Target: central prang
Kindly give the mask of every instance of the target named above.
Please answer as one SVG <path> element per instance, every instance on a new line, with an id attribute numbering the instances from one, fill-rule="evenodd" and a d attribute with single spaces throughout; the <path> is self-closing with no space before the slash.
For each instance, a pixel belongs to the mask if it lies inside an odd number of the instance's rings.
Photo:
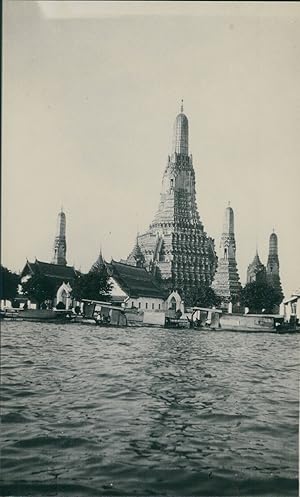
<path id="1" fill-rule="evenodd" d="M 180 291 L 183 297 L 188 301 L 192 292 L 201 285 L 211 285 L 215 273 L 217 261 L 214 246 L 214 240 L 207 235 L 200 220 L 196 201 L 195 174 L 193 166 L 192 156 L 188 154 L 188 142 L 189 128 L 187 116 L 183 112 L 183 105 L 181 111 L 177 116 L 174 125 L 172 153 L 168 158 L 167 165 L 163 176 L 159 207 L 153 221 L 146 232 L 137 236 L 136 245 L 127 260 L 127 264 L 142 265 L 156 276 L 164 287 L 169 290 L 175 289 Z"/>

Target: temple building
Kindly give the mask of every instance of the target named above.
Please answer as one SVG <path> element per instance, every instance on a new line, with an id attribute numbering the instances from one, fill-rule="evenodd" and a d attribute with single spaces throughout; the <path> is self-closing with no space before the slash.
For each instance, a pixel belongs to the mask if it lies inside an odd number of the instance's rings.
<path id="1" fill-rule="evenodd" d="M 65 214 L 61 208 L 61 212 L 58 215 L 57 226 L 57 230 L 55 239 L 54 244 L 54 253 L 52 261 L 53 264 L 61 265 L 65 266 L 67 265 L 66 254 L 66 218 Z"/>
<path id="2" fill-rule="evenodd" d="M 91 267 L 89 272 L 100 271 L 104 266 L 109 277 L 108 281 L 111 286 L 109 300 L 115 305 L 122 305 L 126 307 L 134 308 L 144 310 L 163 310 L 165 306 L 164 303 L 168 295 L 158 284 L 152 274 L 141 265 L 137 264 L 129 264 L 124 261 L 117 262 L 112 259 L 110 263 L 104 260 L 101 249 L 100 254 L 95 262 Z"/>
<path id="3" fill-rule="evenodd" d="M 158 210 L 149 228 L 144 234 L 138 235 L 135 247 L 127 259 L 127 263 L 133 265 L 143 265 L 160 279 L 164 288 L 168 290 L 179 289 L 185 298 L 197 287 L 202 284 L 211 285 L 215 273 L 217 260 L 214 248 L 214 240 L 207 235 L 199 216 L 196 202 L 195 175 L 192 158 L 189 154 L 189 129 L 188 118 L 183 112 L 183 105 L 180 112 L 177 116 L 174 125 L 172 153 L 168 158 L 162 181 L 162 186 Z"/>
<path id="4" fill-rule="evenodd" d="M 55 305 L 59 302 L 63 302 L 66 307 L 70 304 L 72 300 L 70 296 L 73 284 L 77 278 L 78 274 L 74 267 L 61 265 L 40 261 L 36 259 L 34 263 L 27 260 L 25 265 L 21 273 L 21 284 L 24 283 L 34 276 L 40 276 L 46 279 L 51 280 L 54 284 L 56 294 L 51 305 Z M 30 304 L 31 308 L 34 301 Z"/>
<path id="5" fill-rule="evenodd" d="M 153 277 L 145 268 L 122 263 L 113 260 L 109 263 L 106 263 L 106 265 L 109 277 L 109 282 L 112 286 L 110 300 L 115 304 L 123 304 L 127 307 L 140 309 L 146 311 L 159 311 L 165 309 L 165 302 L 167 298 L 167 293 L 158 286 Z"/>
<path id="6" fill-rule="evenodd" d="M 57 264 L 49 263 L 41 261 L 35 259 L 35 261 L 31 262 L 27 260 L 25 265 L 21 273 L 21 283 L 27 280 L 33 276 L 39 275 L 44 277 L 49 278 L 56 283 L 58 288 L 62 283 L 68 283 L 72 285 L 77 277 L 77 272 L 74 267 L 68 266 L 61 266 Z"/>
<path id="7" fill-rule="evenodd" d="M 258 251 L 257 250 L 254 258 L 252 262 L 248 267 L 247 272 L 247 283 L 258 282 L 266 282 L 266 269 L 264 265 L 260 260 L 258 253 Z"/>
<path id="8" fill-rule="evenodd" d="M 278 243 L 278 238 L 275 232 L 273 231 L 270 236 L 269 241 L 269 252 L 267 264 L 266 269 L 267 282 L 272 286 L 278 290 L 279 290 L 282 295 L 283 296 L 280 278 L 279 271 Z"/>
<path id="9" fill-rule="evenodd" d="M 220 244 L 220 250 L 217 269 L 212 285 L 212 287 L 217 295 L 222 298 L 222 306 L 228 307 L 229 303 L 234 303 L 238 302 L 241 290 L 241 286 L 236 261 L 236 245 L 234 231 L 234 213 L 229 204 L 225 211 L 223 227 Z"/>

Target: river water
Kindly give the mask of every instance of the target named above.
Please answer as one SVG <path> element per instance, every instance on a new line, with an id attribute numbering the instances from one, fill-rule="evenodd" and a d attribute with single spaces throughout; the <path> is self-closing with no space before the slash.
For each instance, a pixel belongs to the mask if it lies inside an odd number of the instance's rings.
<path id="1" fill-rule="evenodd" d="M 1 325 L 2 392 L 1 415 L 1 495 L 26 496 L 107 496 L 111 495 L 152 496 L 298 496 L 298 406 L 299 338 L 295 335 L 256 334 L 137 328 L 118 329 L 72 324 L 63 325 L 17 322 L 6 322 Z"/>

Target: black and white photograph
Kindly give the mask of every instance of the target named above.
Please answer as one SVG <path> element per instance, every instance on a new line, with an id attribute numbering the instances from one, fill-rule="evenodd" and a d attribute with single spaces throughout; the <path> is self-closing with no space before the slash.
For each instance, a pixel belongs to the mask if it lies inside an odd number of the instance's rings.
<path id="1" fill-rule="evenodd" d="M 300 256 L 299 204 L 300 192 L 300 6 L 299 2 L 58 0 L 3 0 L 2 5 L 2 115 L 0 324 L 1 328 L 0 495 L 8 497 L 297 497 L 299 493 L 299 408 Z"/>

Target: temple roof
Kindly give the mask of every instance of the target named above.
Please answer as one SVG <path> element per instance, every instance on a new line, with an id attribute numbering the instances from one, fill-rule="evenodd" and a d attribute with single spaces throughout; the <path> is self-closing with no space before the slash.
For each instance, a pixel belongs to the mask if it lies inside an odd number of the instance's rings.
<path id="1" fill-rule="evenodd" d="M 42 274 L 41 275 L 57 279 L 64 281 L 69 281 L 73 280 L 77 277 L 77 273 L 74 267 L 68 266 L 64 266 L 56 264 L 49 263 L 36 260 L 35 262 L 31 262 L 27 261 L 22 271 L 21 277 L 28 275 Z"/>
<path id="2" fill-rule="evenodd" d="M 131 297 L 149 297 L 165 299 L 167 295 L 165 291 L 160 288 L 153 279 L 152 275 L 144 268 L 118 262 L 112 260 L 110 264 L 106 264 L 110 274 L 116 281 L 125 293 L 126 293 Z"/>

